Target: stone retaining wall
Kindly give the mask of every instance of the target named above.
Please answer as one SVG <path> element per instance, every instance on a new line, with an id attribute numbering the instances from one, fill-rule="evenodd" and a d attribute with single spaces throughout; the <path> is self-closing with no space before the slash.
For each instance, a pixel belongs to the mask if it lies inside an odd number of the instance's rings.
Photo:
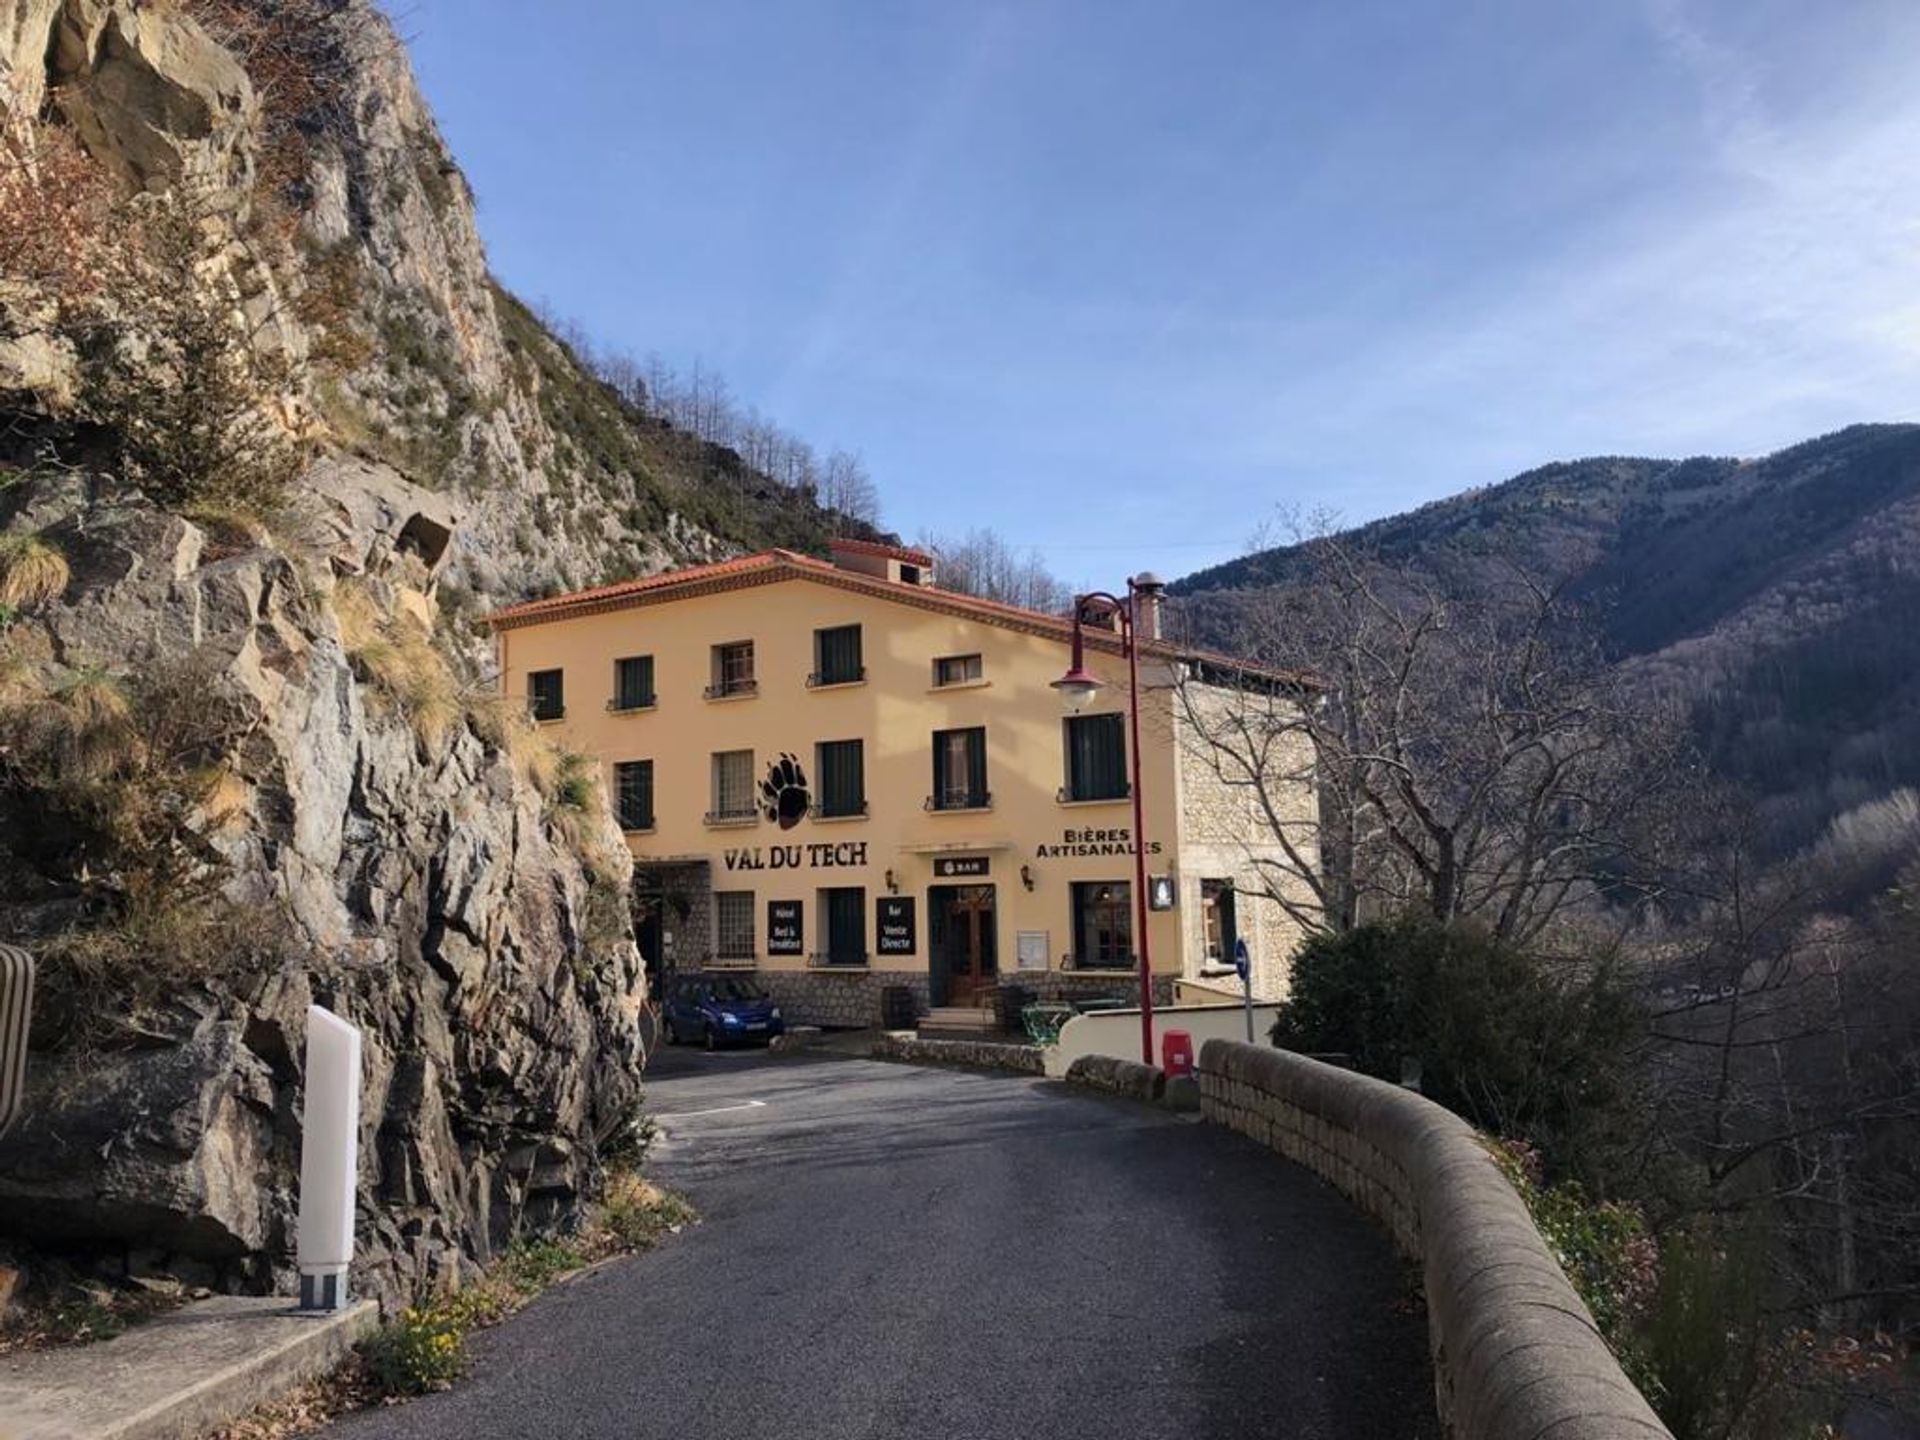
<path id="1" fill-rule="evenodd" d="M 988 1040 L 947 1040 L 925 1039 L 901 1033 L 886 1033 L 875 1039 L 870 1053 L 874 1058 L 1003 1070 L 1038 1075 L 1043 1071 L 1043 1052 L 1036 1046 Z"/>
<path id="2" fill-rule="evenodd" d="M 1162 1098 L 1166 1085 L 1166 1075 L 1158 1067 L 1107 1055 L 1084 1055 L 1073 1060 L 1064 1075 L 1068 1081 L 1134 1099 L 1151 1102 Z"/>
<path id="3" fill-rule="evenodd" d="M 1670 1433 L 1626 1377 L 1514 1191 L 1465 1121 L 1411 1091 L 1287 1052 L 1214 1039 L 1201 1049 L 1199 1080 L 1204 1118 L 1241 1132 L 1316 1172 L 1385 1224 L 1401 1251 L 1423 1267 L 1438 1411 L 1448 1435 L 1464 1440 L 1671 1440 Z"/>

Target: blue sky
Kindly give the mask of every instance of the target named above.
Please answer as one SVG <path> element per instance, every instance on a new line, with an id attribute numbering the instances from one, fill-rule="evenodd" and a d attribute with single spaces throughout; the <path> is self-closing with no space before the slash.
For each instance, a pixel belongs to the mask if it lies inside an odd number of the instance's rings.
<path id="1" fill-rule="evenodd" d="M 907 534 L 986 522 L 1072 578 L 1109 583 L 1143 567 L 1174 576 L 1241 552 L 1259 515 L 1286 503 L 1364 521 L 1555 459 L 1591 454 L 1756 454 L 1849 423 L 1920 415 L 1920 5 L 1910 0 L 1288 0 L 1040 0 L 861 3 L 749 0 L 413 0 L 399 12 L 426 92 L 475 190 L 494 268 L 513 290 L 577 318 L 605 344 L 717 367 L 737 395 L 819 446 L 860 450 L 881 486 L 887 524 Z"/>

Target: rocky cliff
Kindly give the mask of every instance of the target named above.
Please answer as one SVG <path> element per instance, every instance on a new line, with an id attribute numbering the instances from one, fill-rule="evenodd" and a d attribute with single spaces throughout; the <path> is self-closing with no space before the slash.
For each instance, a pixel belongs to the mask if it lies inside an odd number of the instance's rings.
<path id="1" fill-rule="evenodd" d="M 366 1030 L 361 1284 L 399 1295 L 485 1258 L 520 1227 L 564 1220 L 636 1119 L 644 980 L 624 900 L 631 867 L 586 763 L 554 751 L 495 695 L 472 611 L 493 600 L 778 542 L 816 544 L 832 516 L 619 400 L 489 278 L 467 187 L 438 135 L 387 20 L 361 0 L 0 0 L 0 92 L 7 108 L 0 182 L 0 937 L 38 950 L 43 972 L 27 1119 L 0 1144 L 0 1244 L 123 1273 L 262 1287 L 290 1266 L 304 1006 L 319 1000 Z"/>

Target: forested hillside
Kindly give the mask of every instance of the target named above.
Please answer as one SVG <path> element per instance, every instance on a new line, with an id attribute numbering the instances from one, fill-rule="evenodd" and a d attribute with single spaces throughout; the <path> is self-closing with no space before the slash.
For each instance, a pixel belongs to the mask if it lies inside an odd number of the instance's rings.
<path id="1" fill-rule="evenodd" d="M 1920 425 L 1855 426 L 1758 460 L 1602 458 L 1560 463 L 1349 531 L 1342 540 L 1392 566 L 1422 574 L 1485 575 L 1515 567 L 1578 600 L 1619 665 L 1639 683 L 1685 699 L 1712 765 L 1756 791 L 1772 846 L 1784 851 L 1807 843 L 1833 818 L 1901 787 L 1920 784 L 1920 465 Z M 1307 569 L 1304 549 L 1288 545 L 1200 572 L 1174 585 L 1188 624 L 1216 643 L 1231 646 L 1258 591 L 1299 581 Z"/>

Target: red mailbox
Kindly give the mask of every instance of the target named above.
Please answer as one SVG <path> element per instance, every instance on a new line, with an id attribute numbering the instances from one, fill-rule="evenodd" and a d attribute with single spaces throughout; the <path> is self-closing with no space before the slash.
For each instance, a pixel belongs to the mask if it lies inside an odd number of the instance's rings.
<path id="1" fill-rule="evenodd" d="M 1162 1069 L 1169 1079 L 1190 1075 L 1194 1068 L 1194 1052 L 1191 1034 L 1183 1030 L 1169 1030 L 1164 1033 L 1162 1041 Z"/>

